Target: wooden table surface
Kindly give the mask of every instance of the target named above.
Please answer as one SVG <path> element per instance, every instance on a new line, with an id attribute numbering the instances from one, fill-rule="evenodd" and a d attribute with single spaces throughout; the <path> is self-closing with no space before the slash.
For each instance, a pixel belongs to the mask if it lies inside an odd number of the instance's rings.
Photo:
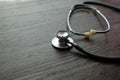
<path id="1" fill-rule="evenodd" d="M 84 57 L 80 55 L 78 55 L 79 52 L 75 49 L 74 48 L 70 50 L 62 51 L 55 50 L 51 45 L 51 41 L 55 34 L 58 30 L 64 30 L 66 26 L 66 20 L 67 14 L 71 6 L 82 1 L 87 1 L 85 0 L 0 0 L 0 80 L 120 80 L 120 65 L 118 64 L 113 64 L 103 63 L 91 60 Z M 109 21 L 111 25 L 111 31 L 106 34 L 102 34 L 96 35 L 90 38 L 90 40 L 87 40 L 82 37 L 74 36 L 73 37 L 78 44 L 82 46 L 86 50 L 95 54 L 107 56 L 120 56 L 120 13 L 116 12 L 113 10 L 107 8 L 94 5 L 96 7 L 106 16 Z M 91 28 L 96 29 L 103 29 L 101 23 L 99 23 L 97 18 L 91 13 L 90 14 L 85 12 L 78 11 L 78 13 L 75 13 L 72 17 L 71 22 L 72 28 L 74 25 L 74 29 L 82 32 L 87 31 Z M 101 1 L 113 4 L 120 7 L 120 0 L 101 0 Z"/>

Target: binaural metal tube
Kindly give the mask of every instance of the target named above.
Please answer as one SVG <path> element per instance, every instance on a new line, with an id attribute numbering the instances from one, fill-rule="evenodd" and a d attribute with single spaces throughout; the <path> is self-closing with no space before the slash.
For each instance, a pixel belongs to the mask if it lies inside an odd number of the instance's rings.
<path id="1" fill-rule="evenodd" d="M 68 32 L 70 32 L 76 35 L 80 35 L 84 36 L 84 33 L 81 33 L 73 30 L 70 24 L 70 20 L 72 15 L 73 15 L 74 11 L 78 9 L 84 9 L 89 10 L 95 14 L 100 16 L 104 21 L 106 24 L 106 29 L 102 31 L 98 30 L 96 30 L 96 34 L 99 33 L 105 33 L 109 31 L 110 30 L 110 26 L 109 22 L 105 16 L 98 10 L 95 8 L 85 4 L 77 4 L 73 6 L 70 10 L 67 17 L 67 28 Z"/>

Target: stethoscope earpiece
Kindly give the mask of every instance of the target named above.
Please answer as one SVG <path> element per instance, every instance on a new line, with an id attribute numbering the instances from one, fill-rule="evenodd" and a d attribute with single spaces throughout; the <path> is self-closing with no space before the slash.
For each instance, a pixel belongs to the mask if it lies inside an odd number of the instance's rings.
<path id="1" fill-rule="evenodd" d="M 72 48 L 72 44 L 68 43 L 70 42 L 74 42 L 72 38 L 69 36 L 68 32 L 64 30 L 61 30 L 56 33 L 56 37 L 53 38 L 51 42 L 52 46 L 57 49 L 63 50 Z"/>

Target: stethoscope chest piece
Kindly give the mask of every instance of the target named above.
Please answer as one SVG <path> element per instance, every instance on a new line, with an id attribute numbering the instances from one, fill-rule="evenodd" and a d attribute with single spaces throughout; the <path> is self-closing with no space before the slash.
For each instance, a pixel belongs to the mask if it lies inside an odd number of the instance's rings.
<path id="1" fill-rule="evenodd" d="M 53 38 L 51 42 L 53 47 L 57 49 L 68 49 L 72 48 L 72 44 L 68 43 L 71 42 L 73 42 L 73 39 L 69 36 L 68 32 L 64 31 L 65 30 L 61 30 L 56 33 L 56 37 L 54 38 Z"/>

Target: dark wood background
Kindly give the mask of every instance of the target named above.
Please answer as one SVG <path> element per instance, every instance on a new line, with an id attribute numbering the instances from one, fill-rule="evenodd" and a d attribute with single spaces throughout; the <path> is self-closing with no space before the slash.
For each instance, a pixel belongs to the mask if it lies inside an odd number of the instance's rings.
<path id="1" fill-rule="evenodd" d="M 102 63 L 88 59 L 82 56 L 77 54 L 79 52 L 78 51 L 74 49 L 66 51 L 59 51 L 54 49 L 51 45 L 51 41 L 55 34 L 58 30 L 65 29 L 66 25 L 66 20 L 67 14 L 71 6 L 75 4 L 86 0 L 0 0 L 0 80 L 120 80 L 120 65 L 112 64 Z M 107 56 L 120 56 L 120 13 L 116 12 L 113 10 L 103 7 L 93 5 L 98 8 L 99 8 L 100 11 L 104 13 L 104 14 L 108 19 L 111 24 L 111 31 L 106 34 L 96 35 L 90 38 L 90 40 L 85 40 L 83 37 L 73 36 L 75 40 L 80 45 L 86 50 L 95 54 Z M 85 12 L 77 12 L 79 13 L 75 13 L 72 17 L 72 24 L 71 24 L 76 30 L 80 30 L 81 32 L 86 31 L 87 31 L 91 28 L 98 29 L 103 29 L 101 25 L 93 15 Z M 101 1 L 113 4 L 120 7 L 120 0 L 101 0 Z"/>

